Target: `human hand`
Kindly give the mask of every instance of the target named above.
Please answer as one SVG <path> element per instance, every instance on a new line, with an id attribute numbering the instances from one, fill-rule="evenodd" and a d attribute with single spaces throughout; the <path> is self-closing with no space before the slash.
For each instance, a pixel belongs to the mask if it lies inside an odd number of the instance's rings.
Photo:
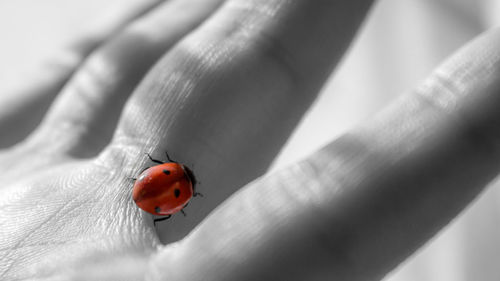
<path id="1" fill-rule="evenodd" d="M 116 90 L 136 68 L 121 66 L 110 86 L 87 92 L 70 91 L 72 85 L 79 86 L 76 78 L 70 82 L 40 127 L 27 141 L 3 153 L 2 165 L 11 167 L 5 178 L 0 204 L 3 229 L 3 278 L 117 279 L 184 280 L 322 280 L 328 277 L 343 280 L 375 279 L 386 273 L 445 224 L 478 193 L 496 172 L 494 142 L 496 73 L 498 32 L 493 32 L 468 47 L 441 68 L 425 84 L 390 107 L 376 118 L 354 129 L 318 152 L 291 167 L 248 183 L 263 173 L 305 110 L 351 38 L 369 3 L 339 4 L 312 2 L 231 1 L 169 52 L 146 78 L 128 101 L 109 145 L 105 136 L 109 129 L 105 112 L 121 92 Z M 193 166 L 202 183 L 200 189 L 207 197 L 189 205 L 187 217 L 174 217 L 159 230 L 164 242 L 183 240 L 159 248 L 150 215 L 140 212 L 130 199 L 131 183 L 128 179 L 146 166 L 145 151 L 160 155 L 167 149 L 178 160 Z M 106 61 L 105 65 L 113 66 L 133 57 L 125 49 L 116 60 Z M 97 65 L 114 52 L 93 59 Z M 74 103 L 77 96 L 88 102 Z M 332 31 L 332 26 L 342 26 L 341 30 Z M 79 82 L 91 87 L 99 84 Z M 212 12 L 207 8 L 202 19 Z"/>

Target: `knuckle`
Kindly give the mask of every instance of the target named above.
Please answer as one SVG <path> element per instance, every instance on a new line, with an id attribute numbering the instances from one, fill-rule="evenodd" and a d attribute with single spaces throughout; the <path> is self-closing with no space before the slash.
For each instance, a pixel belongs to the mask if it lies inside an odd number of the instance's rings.
<path id="1" fill-rule="evenodd" d="M 421 85 L 415 92 L 418 98 L 429 107 L 432 107 L 443 118 L 451 122 L 463 138 L 463 140 L 479 148 L 485 149 L 490 153 L 500 153 L 500 114 L 496 109 L 500 103 L 500 81 L 495 77 L 499 71 L 488 66 L 482 68 L 473 62 L 469 63 L 466 62 L 450 70 L 439 70 Z"/>

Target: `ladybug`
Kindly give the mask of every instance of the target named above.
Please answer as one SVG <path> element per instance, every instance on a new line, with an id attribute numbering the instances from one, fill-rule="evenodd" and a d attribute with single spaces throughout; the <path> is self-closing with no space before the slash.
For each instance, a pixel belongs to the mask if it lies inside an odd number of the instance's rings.
<path id="1" fill-rule="evenodd" d="M 135 180 L 132 197 L 137 206 L 143 210 L 154 215 L 162 217 L 154 219 L 154 223 L 168 219 L 171 215 L 180 211 L 185 215 L 184 209 L 187 205 L 191 198 L 199 195 L 202 196 L 201 193 L 195 192 L 195 186 L 197 182 L 192 171 L 186 166 L 172 160 L 166 152 L 168 162 L 153 159 L 147 152 L 146 154 L 151 161 L 158 164 L 142 171 L 138 178 L 132 180 Z"/>

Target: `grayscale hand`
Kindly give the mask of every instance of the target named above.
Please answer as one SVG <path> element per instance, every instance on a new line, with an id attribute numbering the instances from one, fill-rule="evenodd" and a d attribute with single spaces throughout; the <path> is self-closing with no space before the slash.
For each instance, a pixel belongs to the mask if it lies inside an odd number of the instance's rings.
<path id="1" fill-rule="evenodd" d="M 498 136 L 500 113 L 500 31 L 492 30 L 469 44 L 438 68 L 423 84 L 403 96 L 369 121 L 356 127 L 307 158 L 277 172 L 264 174 L 344 53 L 370 6 L 372 1 L 244 0 L 172 0 L 160 3 L 152 1 L 123 16 L 121 22 L 107 28 L 109 34 L 75 45 L 83 61 L 23 89 L 26 98 L 0 104 L 0 108 L 35 107 L 37 98 L 50 106 L 41 123 L 33 129 L 42 112 L 21 110 L 0 117 L 0 128 L 4 133 L 11 123 L 4 120 L 25 120 L 0 154 L 0 279 L 5 280 L 325 280 L 379 280 L 450 221 L 496 176 L 499 167 Z M 189 216 L 176 215 L 154 228 L 151 216 L 137 208 L 131 198 L 133 181 L 129 180 L 150 164 L 145 151 L 160 159 L 167 149 L 171 157 L 193 168 L 205 198 L 195 198 L 186 210 Z"/>

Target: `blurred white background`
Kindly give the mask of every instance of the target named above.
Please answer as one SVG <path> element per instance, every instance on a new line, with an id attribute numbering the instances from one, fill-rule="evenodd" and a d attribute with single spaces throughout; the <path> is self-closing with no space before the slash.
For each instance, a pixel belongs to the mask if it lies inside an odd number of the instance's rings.
<path id="1" fill-rule="evenodd" d="M 500 1 L 491 0 L 380 0 L 375 6 L 346 57 L 325 87 L 321 95 L 277 160 L 274 167 L 278 167 L 296 160 L 317 149 L 348 128 L 375 113 L 398 95 L 414 87 L 445 58 L 467 41 L 500 21 Z M 126 2 L 134 2 L 138 0 L 72 0 L 18 0 L 14 1 L 0 0 L 0 83 L 10 83 L 19 79 L 27 83 L 23 77 L 43 72 L 43 60 L 49 54 L 57 53 L 81 30 L 113 17 L 113 11 Z M 384 281 L 425 281 L 500 280 L 500 190 L 497 184 L 492 184 L 462 215 L 410 259 L 388 276 Z"/>

